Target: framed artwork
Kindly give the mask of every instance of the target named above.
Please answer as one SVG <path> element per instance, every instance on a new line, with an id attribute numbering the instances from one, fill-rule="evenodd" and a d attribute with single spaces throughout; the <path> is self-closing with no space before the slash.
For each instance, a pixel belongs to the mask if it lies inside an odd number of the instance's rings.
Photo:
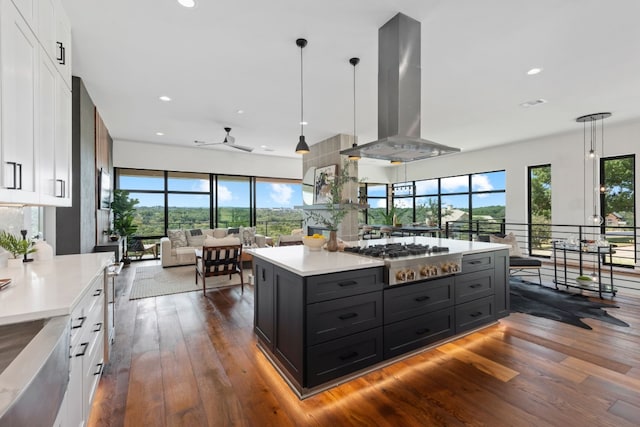
<path id="1" fill-rule="evenodd" d="M 327 203 L 330 199 L 330 185 L 335 179 L 337 169 L 337 165 L 330 165 L 328 166 L 316 168 L 314 178 L 314 204 L 318 204 Z"/>

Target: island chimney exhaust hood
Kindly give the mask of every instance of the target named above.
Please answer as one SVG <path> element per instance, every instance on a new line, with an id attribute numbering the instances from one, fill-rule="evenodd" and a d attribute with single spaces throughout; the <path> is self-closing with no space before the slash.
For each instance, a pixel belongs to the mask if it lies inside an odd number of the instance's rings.
<path id="1" fill-rule="evenodd" d="M 420 22 L 401 13 L 400 12 L 379 29 L 378 99 L 378 140 L 340 151 L 344 155 L 358 154 L 363 157 L 400 162 L 408 162 L 460 151 L 461 150 L 420 138 L 421 122 L 421 28 Z"/>

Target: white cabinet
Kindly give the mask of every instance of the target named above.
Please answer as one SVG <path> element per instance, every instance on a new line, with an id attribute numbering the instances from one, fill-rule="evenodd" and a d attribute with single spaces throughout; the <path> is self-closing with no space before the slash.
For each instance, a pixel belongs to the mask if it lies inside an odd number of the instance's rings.
<path id="1" fill-rule="evenodd" d="M 10 0 L 1 0 L 0 9 L 0 92 L 1 164 L 0 201 L 22 203 L 38 203 L 38 194 L 36 190 L 35 133 L 36 119 L 36 94 L 39 51 L 40 47 L 36 38 L 24 19 Z"/>
<path id="2" fill-rule="evenodd" d="M 81 426 L 87 423 L 98 382 L 101 376 L 103 364 L 104 316 L 104 273 L 93 281 L 87 292 L 73 311 L 71 318 L 70 365 L 70 373 L 68 387 L 63 406 L 60 410 L 66 420 L 66 425 L 73 426 Z"/>
<path id="3" fill-rule="evenodd" d="M 30 26 L 11 0 L 0 0 L 0 198 L 0 203 L 11 203 L 71 206 L 71 78 L 70 63 L 66 60 L 56 61 L 56 40 L 64 38 L 67 47 L 70 42 L 69 22 L 58 0 L 40 0 L 23 5 L 28 10 L 27 4 L 37 8 L 37 27 Z M 65 49 L 68 60 L 71 49 Z M 32 29 L 38 30 L 36 35 Z"/>
<path id="4" fill-rule="evenodd" d="M 72 85 L 71 78 L 72 53 L 71 44 L 71 27 L 69 19 L 59 0 L 56 0 L 54 12 L 55 20 L 55 40 L 54 44 L 55 54 L 54 60 L 63 79 L 70 90 Z"/>
<path id="5" fill-rule="evenodd" d="M 38 12 L 38 0 L 13 0 L 13 2 L 17 8 L 20 13 L 31 28 L 35 28 L 37 24 Z"/>

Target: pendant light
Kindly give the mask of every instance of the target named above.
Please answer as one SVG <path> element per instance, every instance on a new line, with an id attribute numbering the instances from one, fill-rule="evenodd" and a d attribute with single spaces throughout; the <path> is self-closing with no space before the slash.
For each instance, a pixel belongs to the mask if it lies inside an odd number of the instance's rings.
<path id="1" fill-rule="evenodd" d="M 604 127 L 603 120 L 611 116 L 611 112 L 596 113 L 577 117 L 576 121 L 583 124 L 583 146 L 586 147 L 586 123 L 590 122 L 590 148 L 587 154 L 587 158 L 592 164 L 592 181 L 593 205 L 592 214 L 587 217 L 587 225 L 601 226 L 603 222 L 603 218 L 598 210 L 598 203 L 600 196 L 605 190 L 604 185 L 599 184 L 598 173 L 597 138 L 597 121 L 600 120 L 601 134 L 601 141 L 602 155 L 604 155 Z M 584 197 L 586 206 L 586 190 L 587 186 L 585 178 L 585 188 Z"/>
<path id="2" fill-rule="evenodd" d="M 349 63 L 353 66 L 353 137 L 354 141 L 351 148 L 355 149 L 357 148 L 356 119 L 356 76 L 355 69 L 360 60 L 360 58 L 354 57 L 349 59 Z M 361 159 L 359 151 L 353 151 L 348 157 L 348 161 L 357 161 Z"/>
<path id="3" fill-rule="evenodd" d="M 310 152 L 308 144 L 306 143 L 303 131 L 304 121 L 304 99 L 303 92 L 304 94 L 303 79 L 303 56 L 302 52 L 304 48 L 307 44 L 307 40 L 302 38 L 296 39 L 296 44 L 300 49 L 300 64 L 301 98 L 301 116 L 300 120 L 301 134 L 297 145 L 295 151 L 298 154 L 306 154 Z"/>

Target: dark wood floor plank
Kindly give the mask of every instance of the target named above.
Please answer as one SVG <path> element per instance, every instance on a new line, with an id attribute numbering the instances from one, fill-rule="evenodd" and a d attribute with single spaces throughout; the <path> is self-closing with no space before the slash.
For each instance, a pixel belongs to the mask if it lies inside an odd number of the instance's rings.
<path id="1" fill-rule="evenodd" d="M 122 283 L 117 304 L 117 334 L 111 362 L 105 369 L 96 397 L 89 426 L 259 426 L 537 426 L 576 425 L 637 426 L 640 394 L 640 297 L 618 295 L 613 302 L 621 307 L 608 309 L 610 314 L 632 325 L 626 328 L 590 319 L 584 320 L 594 329 L 590 331 L 561 323 L 516 313 L 492 326 L 435 349 L 423 352 L 303 400 L 299 400 L 257 347 L 253 327 L 253 286 L 247 285 L 243 294 L 238 286 L 207 291 L 205 298 L 200 291 L 131 301 L 128 297 L 135 270 L 133 266 L 118 279 Z"/>

